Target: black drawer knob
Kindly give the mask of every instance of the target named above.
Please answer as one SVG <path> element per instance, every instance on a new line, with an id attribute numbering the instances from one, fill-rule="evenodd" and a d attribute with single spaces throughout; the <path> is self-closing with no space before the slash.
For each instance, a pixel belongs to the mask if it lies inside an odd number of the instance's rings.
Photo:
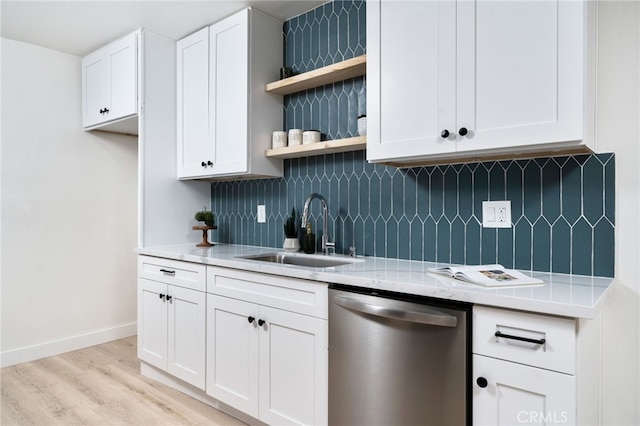
<path id="1" fill-rule="evenodd" d="M 441 137 L 444 139 L 448 138 L 450 134 L 448 130 L 446 129 L 441 132 Z"/>
<path id="2" fill-rule="evenodd" d="M 461 128 L 460 128 L 458 133 L 459 133 L 460 136 L 464 136 L 467 135 L 468 131 L 467 128 L 463 127 Z"/>
<path id="3" fill-rule="evenodd" d="M 255 320 L 256 319 L 252 316 L 249 316 L 247 319 L 249 323 L 253 323 Z"/>
<path id="4" fill-rule="evenodd" d="M 261 326 L 263 326 L 265 323 L 265 321 L 261 319 L 258 320 L 258 325 Z"/>
<path id="5" fill-rule="evenodd" d="M 481 388 L 485 388 L 488 386 L 488 382 L 486 378 L 482 377 L 478 377 L 476 381 L 477 385 Z"/>

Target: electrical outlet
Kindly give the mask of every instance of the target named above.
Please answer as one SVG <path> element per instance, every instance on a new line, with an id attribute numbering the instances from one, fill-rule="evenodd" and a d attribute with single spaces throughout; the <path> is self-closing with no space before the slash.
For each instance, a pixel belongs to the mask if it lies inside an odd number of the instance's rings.
<path id="1" fill-rule="evenodd" d="M 266 223 L 266 209 L 265 205 L 258 205 L 257 208 L 257 222 L 260 223 Z"/>
<path id="2" fill-rule="evenodd" d="M 482 224 L 484 228 L 509 228 L 512 226 L 511 221 L 511 203 L 508 199 L 504 201 L 483 201 Z"/>

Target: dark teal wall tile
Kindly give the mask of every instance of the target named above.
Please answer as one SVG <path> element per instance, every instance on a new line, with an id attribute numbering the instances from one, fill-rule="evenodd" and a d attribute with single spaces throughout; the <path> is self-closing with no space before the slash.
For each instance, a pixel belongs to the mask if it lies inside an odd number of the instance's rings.
<path id="1" fill-rule="evenodd" d="M 363 151 L 285 160 L 284 178 L 254 181 L 216 182 L 211 184 L 212 208 L 217 216 L 218 230 L 212 234 L 217 241 L 279 248 L 284 238 L 282 224 L 293 206 L 300 212 L 305 199 L 312 192 L 319 192 L 329 201 L 329 230 L 339 253 L 347 253 L 350 245 L 355 245 L 360 255 L 471 264 L 498 263 L 519 269 L 606 276 L 614 275 L 615 195 L 615 158 L 613 154 L 602 154 L 422 167 L 403 170 L 367 163 Z M 349 1 L 328 3 L 284 23 L 285 44 L 283 64 L 300 71 L 310 70 L 365 53 L 366 41 L 365 1 Z M 319 129 L 328 139 L 355 136 L 357 131 L 355 118 L 366 110 L 366 78 L 361 77 L 287 96 L 284 100 L 284 128 Z M 508 199 L 512 201 L 512 229 L 482 229 L 482 201 Z M 319 241 L 322 232 L 321 203 L 313 201 L 310 218 Z M 267 205 L 267 224 L 257 224 L 255 214 L 258 203 Z"/>

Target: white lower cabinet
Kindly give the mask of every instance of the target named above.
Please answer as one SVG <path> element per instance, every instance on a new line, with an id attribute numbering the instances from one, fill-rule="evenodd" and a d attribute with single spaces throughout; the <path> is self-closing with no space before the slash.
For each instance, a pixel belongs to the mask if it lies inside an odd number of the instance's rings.
<path id="1" fill-rule="evenodd" d="M 575 410 L 576 402 L 575 376 L 570 375 L 479 355 L 473 355 L 474 377 L 476 381 L 473 385 L 473 425 L 548 424 L 576 424 Z"/>
<path id="2" fill-rule="evenodd" d="M 473 425 L 558 424 L 577 424 L 576 349 L 576 320 L 527 313 L 475 306 L 473 320 L 473 403 Z"/>
<path id="3" fill-rule="evenodd" d="M 205 389 L 205 352 L 206 296 L 204 292 L 167 283 L 167 281 L 181 281 L 181 272 L 187 272 L 200 277 L 204 286 L 204 266 L 182 262 L 168 261 L 140 256 L 138 286 L 138 356 L 141 360 L 166 372 L 200 389 Z M 144 269 L 156 266 L 166 278 L 149 279 L 144 277 L 152 274 Z M 182 265 L 186 266 L 180 270 L 174 267 Z M 160 260 L 156 264 L 153 260 Z M 189 270 L 191 266 L 195 270 Z"/>
<path id="4" fill-rule="evenodd" d="M 235 297 L 207 294 L 207 373 L 206 390 L 207 394 L 267 424 L 327 424 L 328 348 L 328 328 L 326 314 L 326 285 L 280 277 L 209 267 L 207 281 L 208 292 L 235 293 Z M 295 311 L 317 311 L 314 300 L 321 304 L 324 317 L 316 317 Z M 290 310 L 278 308 L 277 299 L 282 299 Z"/>

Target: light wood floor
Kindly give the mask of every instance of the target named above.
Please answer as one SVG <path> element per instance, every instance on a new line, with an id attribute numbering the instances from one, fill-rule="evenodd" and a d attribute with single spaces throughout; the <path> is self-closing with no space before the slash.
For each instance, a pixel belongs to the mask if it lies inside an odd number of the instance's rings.
<path id="1" fill-rule="evenodd" d="M 122 425 L 244 425 L 237 420 L 217 410 L 168 387 L 139 375 L 139 362 L 136 356 L 136 336 L 48 358 L 0 369 L 1 405 L 0 425 L 4 426 L 17 425 L 95 425 L 99 426 Z"/>

